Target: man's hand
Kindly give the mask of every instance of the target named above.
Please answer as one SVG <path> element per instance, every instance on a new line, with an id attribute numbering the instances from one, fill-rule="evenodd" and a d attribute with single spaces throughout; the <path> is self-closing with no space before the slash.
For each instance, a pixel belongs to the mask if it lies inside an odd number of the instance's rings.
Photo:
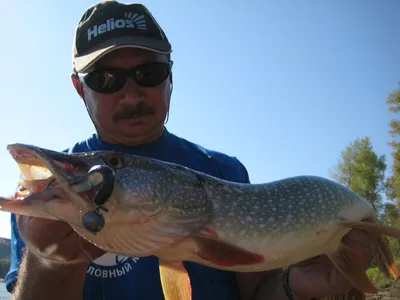
<path id="1" fill-rule="evenodd" d="M 38 260 L 49 266 L 57 267 L 59 265 L 75 263 L 76 264 L 86 263 L 101 256 L 104 252 L 95 246 L 91 244 L 82 238 L 65 222 L 42 219 L 24 216 L 16 216 L 17 223 L 20 235 L 30 252 L 38 256 Z"/>
<path id="2" fill-rule="evenodd" d="M 296 299 L 308 299 L 311 297 L 321 297 L 339 294 L 343 294 L 355 287 L 347 280 L 341 274 L 333 265 L 329 258 L 323 255 L 291 266 L 290 275 L 290 284 Z M 353 229 L 342 239 L 342 243 L 351 248 L 357 254 L 357 258 L 353 263 L 360 266 L 365 270 L 370 266 L 371 258 L 370 252 L 372 244 L 376 242 L 378 236 L 373 236 L 363 231 Z"/>
<path id="3" fill-rule="evenodd" d="M 27 299 L 41 299 L 45 300 L 50 299 L 66 300 L 73 299 L 79 300 L 83 298 L 83 289 L 88 263 L 88 262 L 97 258 L 104 253 L 103 251 L 83 239 L 65 222 L 42 219 L 24 216 L 16 216 L 17 223 L 20 235 L 27 247 L 27 248 L 20 266 L 18 278 L 12 299 L 18 300 Z M 37 286 L 44 286 L 47 288 L 38 289 Z"/>

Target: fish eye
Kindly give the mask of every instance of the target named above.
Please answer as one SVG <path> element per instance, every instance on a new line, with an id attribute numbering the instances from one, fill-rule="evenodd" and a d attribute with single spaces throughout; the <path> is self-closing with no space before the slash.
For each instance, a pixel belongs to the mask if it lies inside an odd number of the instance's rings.
<path id="1" fill-rule="evenodd" d="M 121 168 L 123 165 L 123 159 L 120 157 L 116 156 L 112 156 L 107 159 L 107 163 L 112 167 L 117 168 Z"/>

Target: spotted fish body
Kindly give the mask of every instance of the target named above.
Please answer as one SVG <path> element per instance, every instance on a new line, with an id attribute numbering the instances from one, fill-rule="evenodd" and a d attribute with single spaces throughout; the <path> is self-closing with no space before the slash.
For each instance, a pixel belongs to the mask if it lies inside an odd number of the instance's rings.
<path id="1" fill-rule="evenodd" d="M 214 215 L 211 225 L 219 239 L 254 253 L 261 254 L 265 260 L 259 264 L 244 267 L 240 270 L 272 269 L 300 261 L 318 255 L 336 247 L 340 241 L 337 237 L 342 237 L 349 229 L 340 227 L 339 223 L 340 219 L 355 220 L 369 219 L 376 220 L 374 211 L 371 204 L 348 189 L 337 183 L 324 178 L 313 176 L 298 176 L 264 184 L 255 184 L 217 183 L 210 195 L 213 203 Z"/>
<path id="2" fill-rule="evenodd" d="M 0 200 L 1 210 L 20 214 L 66 221 L 82 237 L 106 251 L 128 256 L 142 257 L 153 255 L 160 257 L 160 274 L 166 299 L 178 295 L 183 299 L 190 299 L 190 288 L 180 289 L 178 282 L 182 279 L 189 283 L 188 275 L 179 261 L 190 261 L 225 270 L 244 272 L 268 270 L 286 266 L 325 253 L 342 274 L 363 292 L 376 292 L 375 288 L 362 270 L 351 264 L 348 259 L 354 255 L 340 243 L 342 238 L 352 227 L 380 234 L 379 245 L 372 249 L 378 254 L 375 263 L 385 275 L 397 276 L 397 270 L 383 234 L 399 238 L 400 230 L 378 224 L 374 210 L 370 203 L 340 184 L 324 178 L 313 176 L 298 176 L 263 184 L 249 184 L 230 182 L 178 165 L 138 156 L 107 151 L 67 154 L 23 144 L 12 144 L 7 147 L 20 168 L 24 179 L 21 183 L 26 189 L 19 190 L 14 197 Z M 105 178 L 96 173 L 96 166 L 106 166 L 111 170 L 112 185 L 105 186 Z M 102 221 L 89 227 L 84 220 L 88 215 L 92 222 Z M 99 200 L 99 194 L 108 196 Z"/>

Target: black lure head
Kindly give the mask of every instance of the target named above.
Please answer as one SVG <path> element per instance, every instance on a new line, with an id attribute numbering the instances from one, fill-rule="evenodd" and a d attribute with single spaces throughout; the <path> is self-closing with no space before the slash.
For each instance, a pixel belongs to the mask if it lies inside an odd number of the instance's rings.
<path id="1" fill-rule="evenodd" d="M 82 219 L 82 223 L 84 227 L 88 230 L 93 233 L 97 233 L 104 227 L 105 223 L 104 216 L 100 213 L 100 209 L 106 211 L 108 210 L 101 206 L 104 205 L 109 199 L 113 191 L 115 183 L 115 177 L 114 170 L 110 167 L 106 165 L 96 165 L 89 170 L 88 175 L 98 172 L 102 175 L 102 180 L 97 189 L 96 195 L 94 197 L 93 201 L 97 207 L 95 210 L 87 212 Z"/>
<path id="2" fill-rule="evenodd" d="M 90 211 L 85 214 L 82 219 L 82 223 L 84 227 L 88 230 L 93 233 L 97 233 L 98 232 L 103 228 L 105 224 L 105 220 L 103 215 L 101 215 L 98 211 L 94 210 L 95 211 Z"/>
<path id="3" fill-rule="evenodd" d="M 93 200 L 96 205 L 100 206 L 106 203 L 110 197 L 113 191 L 115 183 L 115 175 L 114 170 L 110 167 L 106 165 L 96 165 L 89 170 L 88 175 L 98 172 L 101 174 L 103 179 L 99 185 L 97 192 Z"/>

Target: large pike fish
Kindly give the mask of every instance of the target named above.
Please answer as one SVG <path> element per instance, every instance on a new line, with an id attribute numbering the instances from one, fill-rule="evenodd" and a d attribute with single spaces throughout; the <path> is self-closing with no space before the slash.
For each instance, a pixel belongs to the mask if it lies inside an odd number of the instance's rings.
<path id="1" fill-rule="evenodd" d="M 140 257 L 155 255 L 160 259 L 160 275 L 163 289 L 166 299 L 191 299 L 190 279 L 181 261 L 190 261 L 219 269 L 246 272 L 268 270 L 287 266 L 323 254 L 328 256 L 335 266 L 354 286 L 358 292 L 352 299 L 364 299 L 364 293 L 374 293 L 378 290 L 371 282 L 362 268 L 352 261 L 356 254 L 340 242 L 342 237 L 353 227 L 380 235 L 378 243 L 370 246 L 374 253 L 374 262 L 385 275 L 397 278 L 398 272 L 385 236 L 400 238 L 400 230 L 379 224 L 374 210 L 370 203 L 340 184 L 324 178 L 312 176 L 299 176 L 262 184 L 244 184 L 225 181 L 185 167 L 148 158 L 108 151 L 68 154 L 23 144 L 9 144 L 8 149 L 21 171 L 20 187 L 14 195 L 0 200 L 1 210 L 14 213 L 68 222 L 79 235 L 103 250 L 122 255 Z M 328 299 L 344 299 L 342 294 Z"/>

